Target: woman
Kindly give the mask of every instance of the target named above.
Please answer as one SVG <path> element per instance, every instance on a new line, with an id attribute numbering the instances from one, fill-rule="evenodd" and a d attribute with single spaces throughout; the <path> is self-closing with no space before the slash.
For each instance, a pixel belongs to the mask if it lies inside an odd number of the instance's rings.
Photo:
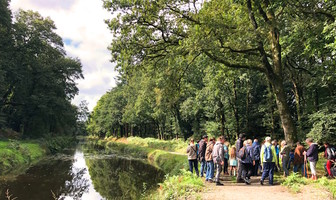
<path id="1" fill-rule="evenodd" d="M 188 159 L 189 165 L 189 169 L 191 173 L 193 173 L 193 169 L 195 169 L 197 176 L 199 176 L 198 166 L 197 155 L 197 148 L 195 144 L 194 143 L 194 139 L 192 139 L 191 138 L 190 143 L 187 149 Z"/>
<path id="2" fill-rule="evenodd" d="M 224 168 L 223 170 L 224 174 L 228 175 L 229 174 L 228 172 L 228 168 L 229 152 L 229 146 L 230 146 L 229 142 L 225 141 L 224 146 L 223 144 L 224 152 Z"/>
<path id="3" fill-rule="evenodd" d="M 284 171 L 284 177 L 287 177 L 289 174 L 288 167 L 289 159 L 290 149 L 285 140 L 284 139 L 281 143 L 281 149 L 280 154 L 282 163 L 282 167 Z"/>

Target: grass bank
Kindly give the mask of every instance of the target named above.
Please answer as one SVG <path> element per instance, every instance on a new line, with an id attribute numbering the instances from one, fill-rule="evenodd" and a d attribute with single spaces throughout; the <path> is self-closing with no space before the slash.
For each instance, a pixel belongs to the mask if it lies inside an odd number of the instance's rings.
<path id="1" fill-rule="evenodd" d="M 336 179 L 328 179 L 322 176 L 325 174 L 324 167 L 324 163 L 326 163 L 326 159 L 324 159 L 321 155 L 320 158 L 317 164 L 317 173 L 318 177 L 319 177 L 317 181 L 313 181 L 313 180 L 302 177 L 301 174 L 292 173 L 291 175 L 286 178 L 282 178 L 281 181 L 282 181 L 282 185 L 286 186 L 290 191 L 294 193 L 298 193 L 302 192 L 303 185 L 304 186 L 308 186 L 327 191 L 330 193 L 332 199 L 336 199 Z M 308 173 L 309 175 L 309 170 Z"/>
<path id="2" fill-rule="evenodd" d="M 186 170 L 188 167 L 187 155 L 185 154 L 187 146 L 187 143 L 181 140 L 177 140 L 165 141 L 152 138 L 144 138 L 134 137 L 117 139 L 111 138 L 100 139 L 93 137 L 88 137 L 89 140 L 96 140 L 98 145 L 102 145 L 104 146 L 113 152 L 137 158 L 147 159 L 152 164 L 163 170 L 166 175 L 166 177 L 164 181 L 156 191 L 148 193 L 149 192 L 144 193 L 143 199 L 189 199 L 194 196 L 203 189 L 204 185 L 203 181 L 195 175 Z"/>
<path id="3" fill-rule="evenodd" d="M 36 163 L 45 156 L 51 153 L 55 153 L 69 146 L 74 144 L 76 138 L 70 137 L 56 137 L 54 138 L 47 138 L 36 140 L 0 140 L 0 175 L 15 175 L 19 174 L 23 172 L 30 166 Z"/>

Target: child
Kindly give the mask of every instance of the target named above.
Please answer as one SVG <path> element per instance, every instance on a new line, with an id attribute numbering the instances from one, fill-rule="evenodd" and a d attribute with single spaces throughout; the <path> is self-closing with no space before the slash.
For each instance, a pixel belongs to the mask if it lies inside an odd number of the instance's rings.
<path id="1" fill-rule="evenodd" d="M 232 147 L 230 151 L 230 176 L 232 176 L 232 171 L 234 172 L 233 176 L 236 176 L 237 163 L 236 152 L 236 148 L 234 147 Z"/>

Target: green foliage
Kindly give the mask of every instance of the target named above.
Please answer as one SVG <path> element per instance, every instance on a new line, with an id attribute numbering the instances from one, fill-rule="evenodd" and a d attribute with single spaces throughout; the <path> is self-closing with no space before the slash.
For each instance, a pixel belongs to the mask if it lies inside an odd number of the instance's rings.
<path id="1" fill-rule="evenodd" d="M 3 175 L 9 173 L 9 172 L 14 173 L 20 173 L 20 171 L 26 169 L 26 167 L 36 162 L 40 159 L 45 155 L 46 155 L 46 150 L 43 148 L 41 146 L 38 142 L 28 141 L 20 142 L 22 141 L 13 140 L 9 140 L 11 141 L 0 141 L 0 155 L 2 159 L 1 158 L 0 165 L 0 174 Z"/>
<path id="2" fill-rule="evenodd" d="M 167 175 L 165 181 L 161 184 L 157 194 L 151 195 L 145 199 L 188 199 L 195 196 L 195 194 L 202 191 L 204 186 L 204 184 L 202 180 L 194 174 L 193 173 L 192 175 L 190 171 L 182 170 L 181 170 L 179 174 L 180 175 L 171 176 Z"/>
<path id="3" fill-rule="evenodd" d="M 287 187 L 293 192 L 297 193 L 300 192 L 301 188 L 301 186 L 306 184 L 306 178 L 303 177 L 297 173 L 292 173 L 292 174 L 288 176 L 284 182 L 281 184 Z"/>
<path id="4" fill-rule="evenodd" d="M 327 109 L 327 108 L 314 113 L 310 115 L 309 116 L 310 123 L 312 124 L 312 128 L 309 133 L 308 136 L 312 138 L 317 142 L 321 143 L 325 142 L 325 141 L 330 143 L 331 144 L 335 144 L 336 142 L 336 112 L 333 111 L 336 110 L 332 107 L 333 108 Z"/>
<path id="5" fill-rule="evenodd" d="M 331 193 L 333 199 L 335 199 L 336 197 L 336 180 L 329 180 L 325 177 L 319 178 L 317 183 L 320 187 L 321 186 L 326 189 Z"/>
<path id="6" fill-rule="evenodd" d="M 185 153 L 188 144 L 180 139 L 176 140 L 177 139 L 169 140 L 161 140 L 153 138 L 146 138 L 134 137 L 130 137 L 126 139 L 129 144 L 139 145 L 137 146 L 147 147 L 155 149 L 159 149 L 167 151 L 183 153 Z"/>
<path id="7" fill-rule="evenodd" d="M 62 38 L 56 34 L 56 27 L 53 21 L 49 17 L 45 18 L 36 12 L 20 10 L 16 13 L 13 23 L 11 13 L 8 7 L 8 0 L 1 1 L 0 8 L 0 36 L 0 124 L 0 128 L 10 128 L 17 132 L 22 133 L 24 137 L 33 137 L 37 138 L 50 133 L 59 134 L 67 134 L 75 132 L 77 110 L 70 102 L 78 92 L 75 80 L 83 78 L 81 62 L 77 59 L 66 57 Z"/>
<path id="8" fill-rule="evenodd" d="M 48 137 L 41 139 L 42 144 L 51 152 L 49 153 L 56 153 L 61 151 L 68 147 L 70 147 L 77 143 L 77 139 L 75 137 L 71 136 L 64 136 L 60 137 Z"/>

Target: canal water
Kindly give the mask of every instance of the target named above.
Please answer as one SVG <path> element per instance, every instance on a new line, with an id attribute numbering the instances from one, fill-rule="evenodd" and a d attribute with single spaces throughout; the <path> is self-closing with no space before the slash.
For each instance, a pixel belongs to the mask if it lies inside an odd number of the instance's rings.
<path id="1" fill-rule="evenodd" d="M 151 165 L 145 160 L 127 157 L 115 153 L 107 152 L 104 148 L 94 145 L 90 145 L 82 143 L 77 146 L 75 150 L 70 150 L 61 154 L 51 156 L 43 160 L 26 171 L 26 173 L 18 176 L 14 179 L 2 178 L 0 183 L 1 199 L 5 199 L 5 193 L 8 189 L 9 193 L 13 195 L 12 198 L 17 197 L 17 200 L 46 200 L 50 199 L 67 200 L 73 200 L 128 199 L 139 199 L 146 191 L 157 188 L 157 184 L 163 180 L 164 174 L 162 171 Z"/>

